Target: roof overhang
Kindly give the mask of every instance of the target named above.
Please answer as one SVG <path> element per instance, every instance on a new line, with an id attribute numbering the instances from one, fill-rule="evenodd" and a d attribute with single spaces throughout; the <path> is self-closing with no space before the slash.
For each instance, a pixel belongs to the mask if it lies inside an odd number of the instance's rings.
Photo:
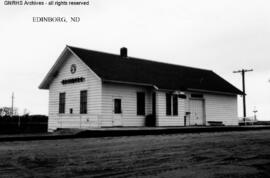
<path id="1" fill-rule="evenodd" d="M 194 92 L 210 93 L 213 94 L 228 95 L 234 96 L 235 95 L 243 95 L 238 93 L 233 93 L 218 91 L 206 90 L 200 89 L 188 88 L 187 91 Z"/>
<path id="2" fill-rule="evenodd" d="M 123 81 L 112 80 L 102 79 L 103 82 L 108 83 L 113 83 L 124 84 L 133 85 L 140 86 L 151 87 L 155 89 L 156 90 L 160 89 L 155 85 L 146 83 L 129 82 Z"/>
<path id="3" fill-rule="evenodd" d="M 65 61 L 66 58 L 70 53 L 71 52 L 69 48 L 67 47 L 69 46 L 66 46 L 54 64 L 50 70 L 42 81 L 40 85 L 39 84 L 39 89 L 49 89 L 50 84 L 53 79 L 57 76 L 59 71 L 58 71 L 59 69 Z"/>

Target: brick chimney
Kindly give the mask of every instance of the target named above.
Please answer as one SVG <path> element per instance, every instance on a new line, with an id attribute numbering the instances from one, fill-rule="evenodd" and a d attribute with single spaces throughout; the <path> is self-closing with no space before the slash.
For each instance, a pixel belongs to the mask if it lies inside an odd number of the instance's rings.
<path id="1" fill-rule="evenodd" d="M 127 57 L 128 53 L 128 49 L 126 47 L 122 47 L 120 50 L 120 56 L 123 58 L 127 58 L 128 56 Z"/>

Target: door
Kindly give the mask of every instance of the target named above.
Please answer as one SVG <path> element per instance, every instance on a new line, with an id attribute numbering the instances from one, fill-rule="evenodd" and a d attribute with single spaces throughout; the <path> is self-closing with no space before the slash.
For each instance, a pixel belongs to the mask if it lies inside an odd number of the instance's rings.
<path id="1" fill-rule="evenodd" d="M 124 125 L 122 123 L 122 102 L 121 98 L 114 98 L 113 101 L 113 126 L 120 126 Z"/>
<path id="2" fill-rule="evenodd" d="M 152 114 L 155 118 L 156 114 L 156 94 L 154 91 L 152 94 Z"/>
<path id="3" fill-rule="evenodd" d="M 190 102 L 190 125 L 204 125 L 204 107 L 203 100 L 195 99 L 191 99 Z"/>

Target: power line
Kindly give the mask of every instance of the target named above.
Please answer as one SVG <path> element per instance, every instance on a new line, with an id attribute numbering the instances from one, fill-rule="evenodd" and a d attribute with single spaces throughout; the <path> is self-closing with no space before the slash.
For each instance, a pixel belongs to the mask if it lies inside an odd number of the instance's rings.
<path id="1" fill-rule="evenodd" d="M 243 118 L 244 124 L 245 126 L 246 114 L 246 99 L 245 84 L 245 74 L 246 72 L 250 72 L 254 70 L 252 69 L 243 69 L 241 70 L 233 71 L 233 73 L 241 73 L 242 75 L 242 79 L 243 95 Z"/>

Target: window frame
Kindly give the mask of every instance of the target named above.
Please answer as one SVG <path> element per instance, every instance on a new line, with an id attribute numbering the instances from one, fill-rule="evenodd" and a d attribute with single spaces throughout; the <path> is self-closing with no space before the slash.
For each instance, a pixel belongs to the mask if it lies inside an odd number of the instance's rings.
<path id="1" fill-rule="evenodd" d="M 178 116 L 179 111 L 178 110 L 178 95 L 174 94 L 166 93 L 166 116 Z"/>
<path id="2" fill-rule="evenodd" d="M 122 102 L 121 98 L 114 98 L 113 101 L 114 103 L 113 108 L 114 114 L 122 114 Z M 117 105 L 117 103 L 119 100 L 119 104 Z M 117 108 L 118 105 L 120 106 L 118 107 Z"/>
<path id="3" fill-rule="evenodd" d="M 167 116 L 171 116 L 172 115 L 171 108 L 171 94 L 167 93 L 166 94 L 166 114 Z"/>
<path id="4" fill-rule="evenodd" d="M 88 111 L 87 110 L 88 100 L 87 102 L 88 94 L 87 90 L 81 90 L 80 93 L 80 114 L 87 114 Z"/>
<path id="5" fill-rule="evenodd" d="M 64 92 L 60 92 L 59 95 L 59 109 L 58 113 L 61 114 L 65 114 L 65 110 L 66 100 L 66 93 Z"/>
<path id="6" fill-rule="evenodd" d="M 173 112 L 173 116 L 178 116 L 178 95 L 172 95 L 172 103 L 173 101 L 172 106 Z"/>

